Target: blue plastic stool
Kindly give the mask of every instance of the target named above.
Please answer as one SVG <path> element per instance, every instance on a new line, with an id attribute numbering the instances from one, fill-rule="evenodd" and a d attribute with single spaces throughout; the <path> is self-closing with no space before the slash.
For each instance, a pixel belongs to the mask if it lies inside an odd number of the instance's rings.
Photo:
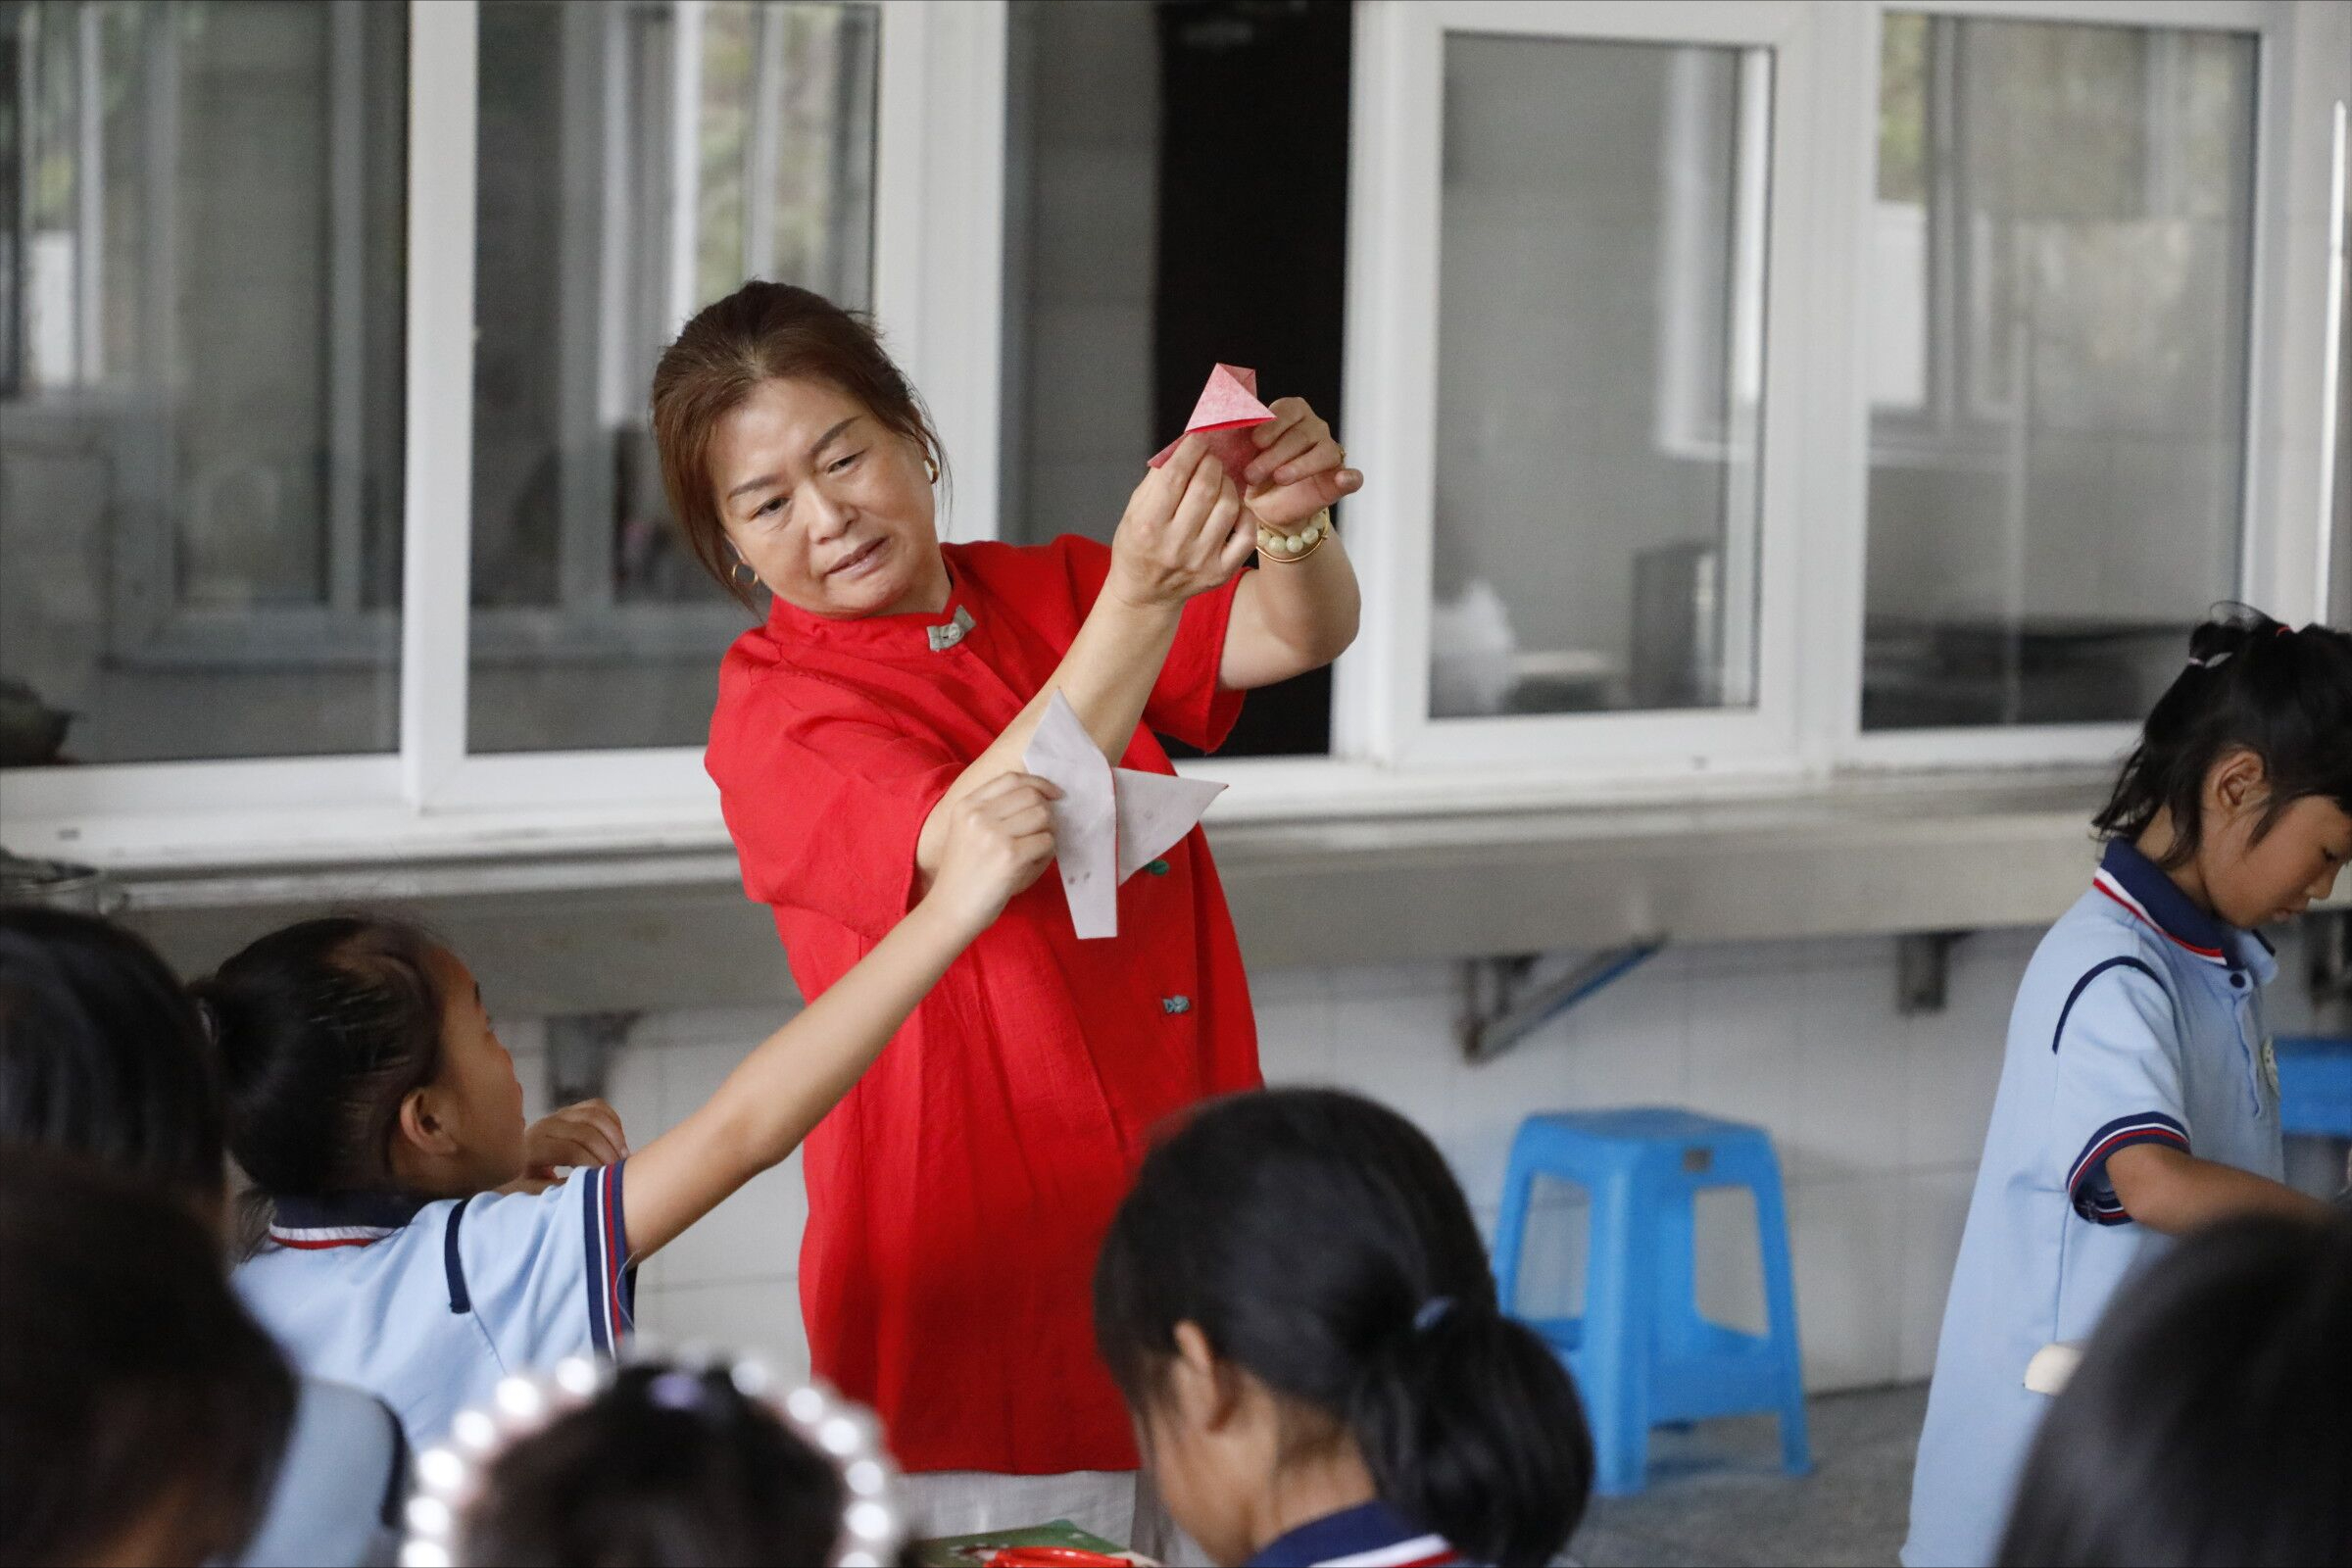
<path id="1" fill-rule="evenodd" d="M 2352 1038 L 2309 1037 L 2283 1037 L 2275 1041 L 2280 1102 L 2281 1128 L 2284 1133 L 2352 1139 Z"/>
<path id="2" fill-rule="evenodd" d="M 1499 1301 L 1560 1352 L 1577 1382 L 1593 1434 L 1597 1492 L 1617 1496 L 1642 1491 L 1646 1481 L 1649 1431 L 1655 1425 L 1756 1412 L 1778 1412 L 1784 1468 L 1794 1474 L 1809 1469 L 1809 1447 L 1784 1202 L 1778 1161 L 1762 1129 L 1667 1107 L 1536 1115 L 1523 1122 L 1514 1140 L 1496 1232 L 1494 1264 Z M 1769 1329 L 1762 1337 L 1741 1333 L 1698 1315 L 1694 1280 L 1694 1197 L 1700 1189 L 1744 1186 L 1754 1196 Z M 1533 1184 L 1540 1174 L 1584 1187 L 1592 1200 L 1586 1312 L 1583 1318 L 1544 1318 L 1516 1313 L 1516 1291 Z"/>

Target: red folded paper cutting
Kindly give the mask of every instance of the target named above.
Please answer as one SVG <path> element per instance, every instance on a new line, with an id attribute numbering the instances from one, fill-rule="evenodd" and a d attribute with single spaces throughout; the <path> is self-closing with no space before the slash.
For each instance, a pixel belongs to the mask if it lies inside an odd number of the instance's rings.
<path id="1" fill-rule="evenodd" d="M 1255 370 L 1217 363 L 1184 431 L 1186 435 L 1200 435 L 1237 484 L 1246 485 L 1245 470 L 1258 451 L 1247 433 L 1252 427 L 1270 421 L 1275 416 L 1257 399 Z M 1150 460 L 1150 466 L 1163 466 L 1182 440 L 1182 436 Z"/>

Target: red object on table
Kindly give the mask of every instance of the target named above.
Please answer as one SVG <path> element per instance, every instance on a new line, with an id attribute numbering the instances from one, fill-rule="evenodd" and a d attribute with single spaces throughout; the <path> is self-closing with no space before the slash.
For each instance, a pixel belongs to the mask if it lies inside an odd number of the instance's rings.
<path id="1" fill-rule="evenodd" d="M 987 1568 L 1132 1568 L 1132 1559 L 1079 1548 L 1044 1545 L 1025 1545 L 1004 1548 L 989 1558 Z"/>
<path id="2" fill-rule="evenodd" d="M 1259 1085 L 1254 1026 L 1237 941 L 1204 836 L 1198 828 L 1118 893 L 1118 938 L 1080 942 L 1057 876 L 1043 876 L 956 961 L 857 1087 L 808 1138 L 804 1158 L 809 1205 L 799 1279 L 815 1373 L 878 1411 L 905 1469 L 1034 1474 L 1131 1469 L 1138 1463 L 1128 1415 L 1092 1344 L 1091 1274 L 1101 1237 L 1160 1119 L 1203 1097 Z M 1068 536 L 1048 546 L 946 545 L 953 594 L 941 613 L 828 621 L 784 605 L 733 646 L 723 667 L 708 757 L 752 899 L 770 905 L 802 994 L 816 998 L 886 933 L 914 898 L 916 835 L 938 797 L 1017 714 L 1058 663 L 1108 573 L 1107 548 Z M 1242 696 L 1216 687 L 1233 585 L 1193 600 L 1121 766 L 1172 773 L 1154 731 L 1213 749 L 1238 717 Z"/>

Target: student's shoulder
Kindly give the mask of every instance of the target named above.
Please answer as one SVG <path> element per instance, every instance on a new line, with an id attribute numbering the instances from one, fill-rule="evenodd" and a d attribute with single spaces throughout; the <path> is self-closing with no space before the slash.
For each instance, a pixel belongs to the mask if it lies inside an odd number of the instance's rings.
<path id="1" fill-rule="evenodd" d="M 525 1267 L 532 1249 L 560 1242 L 567 1251 L 581 1240 L 615 1225 L 623 1164 L 571 1170 L 562 1181 L 537 1192 L 485 1192 L 469 1198 L 449 1219 L 445 1245 L 452 1258 L 477 1262 L 485 1251 L 498 1254 L 505 1263 Z"/>
<path id="2" fill-rule="evenodd" d="M 2169 1008 L 2174 990 L 2169 955 L 2152 933 L 2094 889 L 2085 893 L 2044 935 L 2027 968 L 2019 995 L 2019 1021 L 2048 1034 L 2062 1028 L 2068 1015 L 2087 1003 L 2096 1005 L 2113 997 L 2161 997 Z"/>
<path id="3" fill-rule="evenodd" d="M 602 1168 L 571 1172 L 565 1179 L 538 1191 L 490 1191 L 476 1194 L 465 1200 L 459 1222 L 464 1227 L 499 1228 L 545 1223 L 549 1217 L 571 1212 L 580 1206 L 583 1184 L 599 1175 Z"/>

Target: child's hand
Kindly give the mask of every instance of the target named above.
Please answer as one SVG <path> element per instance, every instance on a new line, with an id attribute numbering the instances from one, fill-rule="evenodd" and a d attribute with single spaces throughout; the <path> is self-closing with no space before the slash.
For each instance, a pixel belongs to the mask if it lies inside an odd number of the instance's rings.
<path id="1" fill-rule="evenodd" d="M 940 867 L 925 903 L 935 902 L 974 935 L 993 922 L 1012 896 L 1034 883 L 1055 851 L 1051 805 L 1062 793 L 1046 779 L 1019 771 L 997 777 L 950 806 Z"/>
<path id="2" fill-rule="evenodd" d="M 557 1167 L 594 1168 L 618 1163 L 629 1152 L 618 1114 L 602 1099 L 590 1099 L 559 1109 L 527 1127 L 524 1136 L 524 1181 L 553 1182 Z"/>

